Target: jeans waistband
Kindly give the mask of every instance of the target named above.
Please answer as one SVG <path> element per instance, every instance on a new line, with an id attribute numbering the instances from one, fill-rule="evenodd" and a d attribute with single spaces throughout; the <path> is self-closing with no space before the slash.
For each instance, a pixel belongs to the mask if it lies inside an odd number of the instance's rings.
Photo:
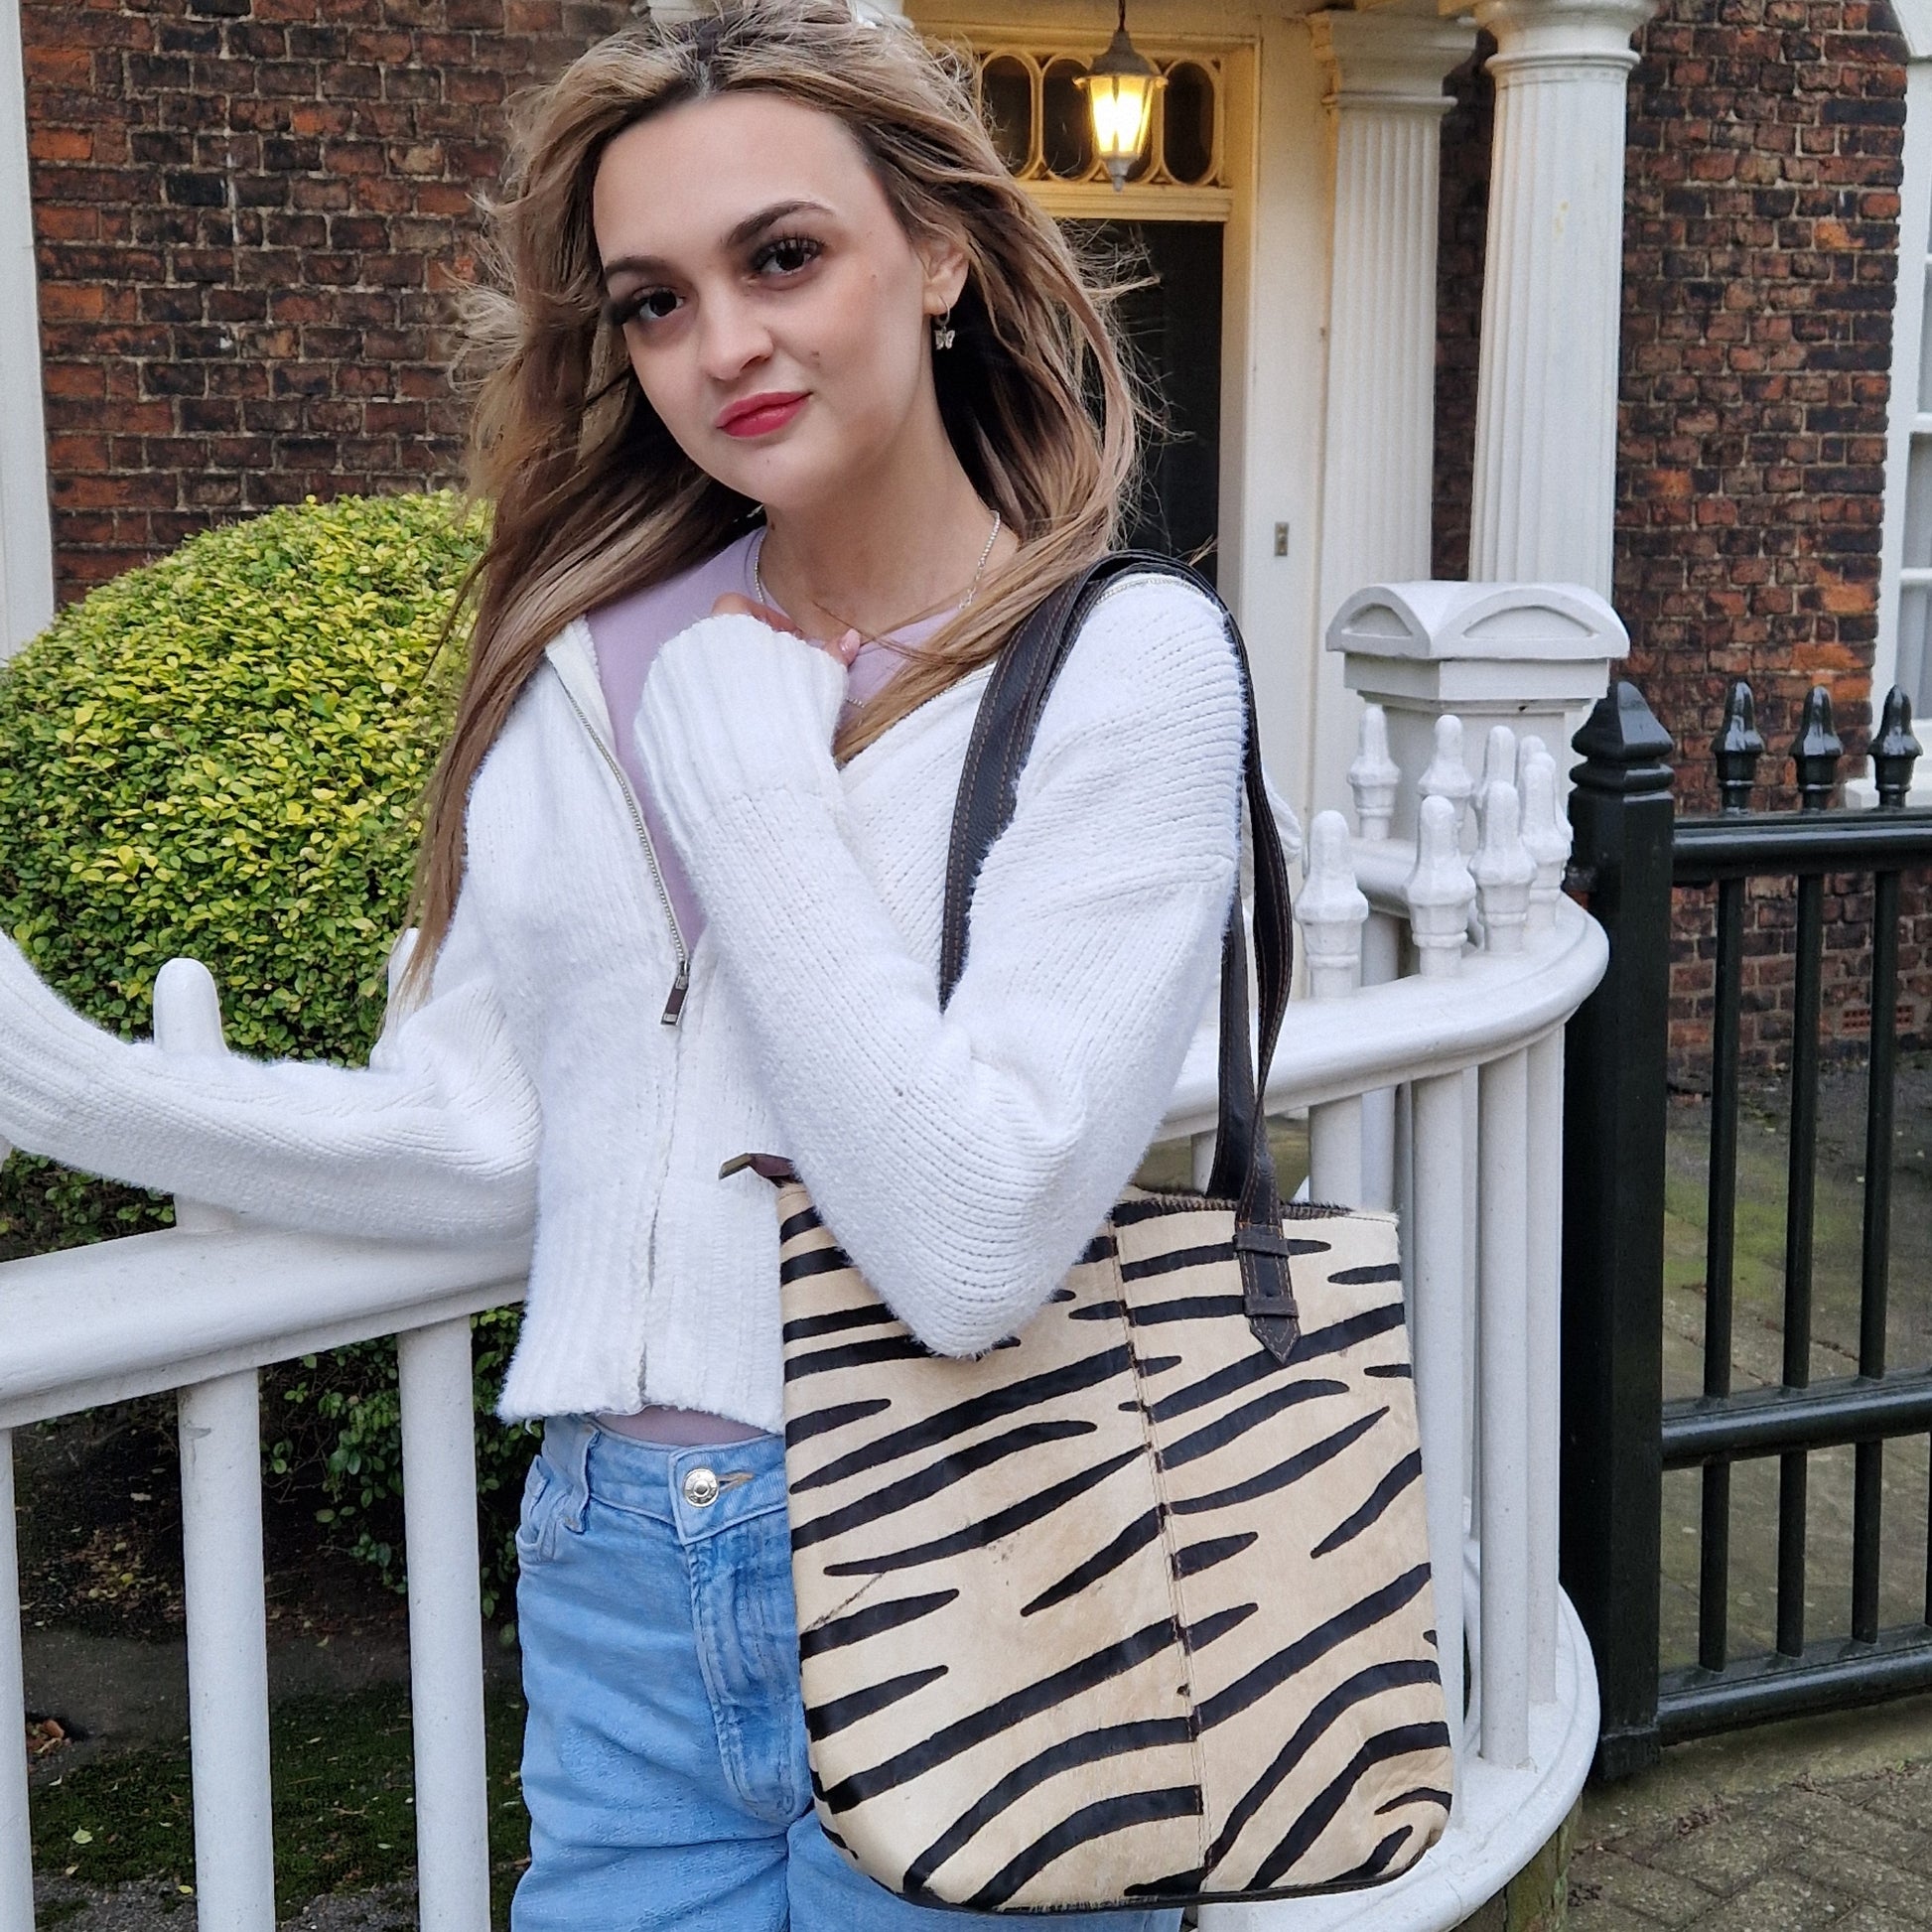
<path id="1" fill-rule="evenodd" d="M 651 1518 L 674 1529 L 683 1543 L 692 1543 L 785 1505 L 783 1438 L 769 1433 L 739 1443 L 684 1447 L 643 1443 L 601 1428 L 590 1416 L 552 1417 L 545 1422 L 542 1454 L 570 1493 L 562 1511 L 573 1529 L 581 1529 L 583 1507 L 593 1496 L 600 1504 Z"/>

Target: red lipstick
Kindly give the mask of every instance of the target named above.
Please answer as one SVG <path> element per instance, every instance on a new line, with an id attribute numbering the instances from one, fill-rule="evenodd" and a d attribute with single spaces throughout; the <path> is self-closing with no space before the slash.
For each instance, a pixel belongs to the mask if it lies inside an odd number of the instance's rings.
<path id="1" fill-rule="evenodd" d="M 734 437 L 749 438 L 767 434 L 789 423 L 807 398 L 807 392 L 761 392 L 728 406 L 717 418 L 715 426 Z"/>

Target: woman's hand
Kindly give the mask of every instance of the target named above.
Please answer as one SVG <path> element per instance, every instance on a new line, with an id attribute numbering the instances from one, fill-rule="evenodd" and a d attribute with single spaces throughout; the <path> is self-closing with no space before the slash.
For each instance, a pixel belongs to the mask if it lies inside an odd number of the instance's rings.
<path id="1" fill-rule="evenodd" d="M 774 630 L 797 637 L 824 651 L 849 668 L 863 641 L 857 628 L 849 628 L 837 638 L 828 640 L 809 639 L 795 623 L 773 607 L 757 602 L 739 593 L 729 592 L 719 595 L 709 615 L 750 615 Z"/>

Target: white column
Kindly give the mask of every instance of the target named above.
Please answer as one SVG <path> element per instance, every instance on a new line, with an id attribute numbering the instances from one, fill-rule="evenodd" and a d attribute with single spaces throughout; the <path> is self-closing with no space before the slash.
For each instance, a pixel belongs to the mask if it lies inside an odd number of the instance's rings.
<path id="1" fill-rule="evenodd" d="M 51 621 L 54 611 L 54 588 L 37 293 L 19 0 L 0 0 L 0 659 L 10 654 Z"/>
<path id="2" fill-rule="evenodd" d="M 1327 69 L 1333 183 L 1319 575 L 1320 620 L 1324 627 L 1347 595 L 1369 583 L 1427 578 L 1431 567 L 1441 120 L 1449 105 L 1444 79 L 1472 50 L 1476 34 L 1467 24 L 1398 13 L 1318 12 L 1309 17 L 1316 55 Z M 1356 707 L 1324 664 L 1311 729 L 1312 801 L 1316 808 L 1338 806 Z"/>
<path id="3" fill-rule="evenodd" d="M 1607 597 L 1611 579 L 1627 74 L 1637 60 L 1629 40 L 1654 10 L 1654 0 L 1475 0 L 1475 19 L 1499 44 L 1488 64 L 1496 88 L 1485 253 L 1469 577 L 1473 581 L 1540 581 L 1582 584 Z"/>
<path id="4" fill-rule="evenodd" d="M 1391 13 L 1320 12 L 1309 16 L 1315 49 L 1328 70 L 1334 176 L 1322 515 L 1322 616 L 1324 624 L 1348 594 L 1370 583 L 1430 576 L 1441 121 L 1449 104 L 1444 79 L 1474 48 L 1473 27 Z"/>

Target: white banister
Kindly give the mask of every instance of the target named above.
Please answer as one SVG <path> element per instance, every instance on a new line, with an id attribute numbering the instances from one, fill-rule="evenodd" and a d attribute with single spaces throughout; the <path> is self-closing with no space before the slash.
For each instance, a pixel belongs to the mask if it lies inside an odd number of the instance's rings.
<path id="1" fill-rule="evenodd" d="M 1528 1101 L 1526 1052 L 1516 1051 L 1483 1066 L 1479 1074 L 1478 1316 L 1481 1589 L 1481 1756 L 1510 1768 L 1528 1762 L 1530 1539 L 1529 1404 L 1531 1377 L 1527 1325 Z"/>
<path id="2" fill-rule="evenodd" d="M 477 1497 L 474 1450 L 474 1380 L 468 1315 L 404 1333 L 398 1340 L 419 1886 L 419 1921 L 424 1932 L 489 1932 L 489 1873 Z"/>
<path id="3" fill-rule="evenodd" d="M 1514 782 L 1516 777 L 1517 756 L 1517 735 L 1508 725 L 1496 724 L 1490 727 L 1486 736 L 1482 775 L 1476 797 L 1478 825 L 1489 788 L 1499 782 Z"/>
<path id="4" fill-rule="evenodd" d="M 1460 804 L 1449 795 L 1440 793 L 1427 797 L 1422 806 L 1415 864 L 1405 890 L 1413 943 L 1417 949 L 1420 973 L 1427 978 L 1451 976 L 1457 973 L 1466 939 L 1469 911 L 1475 897 L 1475 883 L 1460 853 L 1459 836 Z"/>
<path id="5" fill-rule="evenodd" d="M 1217 1137 L 1213 1129 L 1197 1131 L 1189 1137 L 1190 1163 L 1190 1182 L 1195 1191 L 1204 1193 L 1209 1185 Z"/>
<path id="6" fill-rule="evenodd" d="M 1347 773 L 1355 807 L 1357 836 L 1365 843 L 1377 844 L 1390 839 L 1401 772 L 1389 755 L 1386 714 L 1379 705 L 1365 705 L 1358 727 L 1358 753 Z M 1400 1183 L 1398 1095 L 1393 1088 L 1381 1088 L 1362 1095 L 1362 1205 L 1386 1211 L 1397 1206 Z M 1361 984 L 1381 986 L 1401 976 L 1403 924 L 1389 913 L 1371 910 L 1362 938 Z"/>
<path id="7" fill-rule="evenodd" d="M 1458 845 L 1462 839 L 1466 807 L 1475 787 L 1465 761 L 1462 720 L 1451 713 L 1436 717 L 1433 727 L 1434 754 L 1417 786 L 1418 797 L 1424 801 L 1441 797 L 1454 808 L 1453 828 Z"/>
<path id="8" fill-rule="evenodd" d="M 1308 880 L 1294 912 L 1303 931 L 1311 997 L 1320 1000 L 1346 998 L 1361 984 L 1362 930 L 1370 908 L 1356 883 L 1350 858 L 1347 825 L 1338 812 L 1321 812 L 1310 824 Z M 1310 1127 L 1310 1195 L 1314 1200 L 1359 1205 L 1363 1194 L 1363 1098 L 1352 1095 L 1311 1107 Z"/>
<path id="9" fill-rule="evenodd" d="M 275 1921 L 262 1531 L 258 1378 L 249 1369 L 183 1389 L 178 1400 L 199 1932 L 273 1932 Z"/>
<path id="10" fill-rule="evenodd" d="M 1401 771 L 1390 757 L 1386 713 L 1380 705 L 1365 705 L 1360 723 L 1358 755 L 1349 766 L 1347 777 L 1355 803 L 1358 835 L 1367 842 L 1387 839 L 1391 834 Z"/>
<path id="11" fill-rule="evenodd" d="M 226 1052 L 217 986 L 204 963 L 189 957 L 177 957 L 165 962 L 157 975 L 153 995 L 155 1043 L 167 1054 L 191 1056 L 217 1056 Z M 209 1232 L 237 1227 L 237 1217 L 228 1210 L 177 1196 L 173 1202 L 176 1227 L 191 1232 Z"/>
<path id="12" fill-rule="evenodd" d="M 1463 1309 L 1464 1130 L 1463 1080 L 1459 1074 L 1417 1081 L 1412 1092 L 1414 1180 L 1409 1244 L 1414 1281 L 1416 1391 L 1424 1465 L 1440 1661 L 1451 1733 L 1462 1758 L 1464 1505 L 1466 1487 L 1464 1402 L 1466 1375 Z"/>
<path id="13" fill-rule="evenodd" d="M 1541 734 L 1486 715 L 1480 784 L 1469 782 L 1462 718 L 1417 704 L 1409 713 L 1407 777 L 1376 710 L 1366 712 L 1352 779 L 1360 831 L 1344 861 L 1338 822 L 1319 816 L 1311 831 L 1309 883 L 1298 910 L 1313 1002 L 1306 1024 L 1286 1030 L 1267 1079 L 1270 1104 L 1309 1107 L 1318 1193 L 1345 1198 L 1340 1104 L 1393 1089 L 1385 1134 L 1390 1192 L 1400 1201 L 1438 1643 L 1457 1761 L 1449 1831 L 1400 1881 L 1360 1895 L 1204 1909 L 1207 1932 L 1442 1932 L 1478 1912 L 1559 1829 L 1582 1787 L 1595 1739 L 1595 1688 L 1587 1644 L 1558 1583 L 1556 1471 L 1560 1447 L 1558 1311 L 1562 1160 L 1562 1027 L 1600 975 L 1607 952 L 1600 929 L 1560 892 L 1569 844 L 1555 762 Z M 1195 1122 L 1208 1090 L 1197 1051 L 1175 1097 L 1175 1124 Z M 1358 929 L 1345 902 L 1359 892 L 1370 913 Z M 1462 840 L 1472 814 L 1477 824 L 1471 857 Z M 1541 651 L 1534 625 L 1517 640 Z"/>
<path id="14" fill-rule="evenodd" d="M 20 1604 L 15 1485 L 11 1431 L 0 1429 L 0 1728 L 11 1727 L 17 1739 L 24 1738 L 25 1701 Z M 25 1743 L 0 1752 L 0 1932 L 33 1932 L 35 1917 L 33 1867 Z"/>
<path id="15" fill-rule="evenodd" d="M 1522 951 L 1532 887 L 1536 876 L 1535 863 L 1520 837 L 1518 793 L 1512 781 L 1496 780 L 1485 785 L 1481 797 L 1481 833 L 1471 872 L 1476 885 L 1485 949 L 1493 953 L 1517 953 Z"/>
<path id="16" fill-rule="evenodd" d="M 1528 1392 L 1528 1461 L 1531 1472 L 1546 1471 L 1546 1480 L 1532 1482 L 1530 1494 L 1530 1694 L 1533 1701 L 1545 1703 L 1556 1695 L 1559 1584 L 1560 1487 L 1553 1474 L 1561 1464 L 1560 1303 L 1563 1182 L 1562 1171 L 1564 1035 L 1555 1029 L 1530 1047 L 1528 1056 L 1527 1252 L 1527 1356 L 1532 1369 Z"/>
<path id="17" fill-rule="evenodd" d="M 261 1499 L 259 1381 L 250 1367 L 182 1388 L 178 1400 L 199 1932 L 274 1932 L 275 1905 Z M 163 965 L 154 989 L 155 1042 L 170 1056 L 219 1056 L 225 1052 L 217 989 L 205 965 L 178 957 Z M 201 1233 L 234 1226 L 234 1216 L 206 1204 L 176 1199 L 177 1227 Z"/>
<path id="18" fill-rule="evenodd" d="M 1573 842 L 1570 828 L 1558 811 L 1558 774 L 1555 759 L 1534 739 L 1525 739 L 1518 781 L 1523 803 L 1522 837 L 1535 869 L 1530 892 L 1527 930 L 1531 936 L 1543 936 L 1554 928 L 1557 904 Z"/>

